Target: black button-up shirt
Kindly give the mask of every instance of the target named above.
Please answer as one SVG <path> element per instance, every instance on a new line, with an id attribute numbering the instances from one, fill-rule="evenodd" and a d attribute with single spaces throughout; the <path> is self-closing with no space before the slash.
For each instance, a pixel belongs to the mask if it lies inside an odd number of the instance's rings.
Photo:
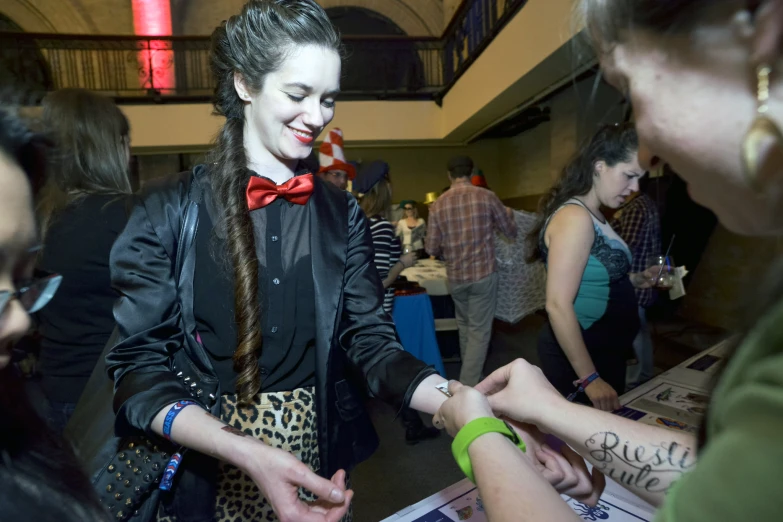
<path id="1" fill-rule="evenodd" d="M 315 296 L 310 245 L 309 205 L 296 205 L 279 198 L 266 207 L 251 212 L 257 257 L 259 261 L 259 293 L 263 342 L 259 361 L 263 392 L 284 391 L 315 384 Z M 232 393 L 235 388 L 236 373 L 233 368 L 232 357 L 237 343 L 234 316 L 233 275 L 223 234 L 213 229 L 207 205 L 202 205 L 196 247 L 196 261 L 194 287 L 194 313 L 200 338 L 212 361 L 224 392 Z"/>

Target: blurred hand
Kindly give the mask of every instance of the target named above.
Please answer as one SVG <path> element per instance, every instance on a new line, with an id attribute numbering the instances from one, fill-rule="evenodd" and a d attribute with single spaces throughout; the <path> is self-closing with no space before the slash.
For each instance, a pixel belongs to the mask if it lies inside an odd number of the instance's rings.
<path id="1" fill-rule="evenodd" d="M 526 445 L 527 449 L 526 454 L 539 472 L 560 494 L 564 494 L 591 506 L 596 505 L 605 487 L 605 477 L 597 469 L 591 475 L 584 460 L 566 444 L 555 437 L 547 436 L 534 425 L 521 423 L 508 419 L 503 419 L 511 425 Z M 548 439 L 557 443 L 557 449 L 552 448 L 547 442 Z"/>
<path id="2" fill-rule="evenodd" d="M 537 424 L 543 419 L 545 414 L 556 412 L 558 403 L 566 401 L 549 382 L 539 368 L 532 365 L 523 359 L 518 359 L 497 370 L 476 386 L 476 390 L 486 395 L 494 412 L 516 421 Z"/>
<path id="3" fill-rule="evenodd" d="M 656 265 L 648 268 L 642 272 L 634 273 L 630 274 L 630 278 L 632 283 L 635 288 L 643 289 L 654 288 L 657 284 L 660 276 L 664 267 L 661 265 Z"/>
<path id="4" fill-rule="evenodd" d="M 607 383 L 599 377 L 585 388 L 585 392 L 595 408 L 610 412 L 620 408 L 618 393 Z"/>
<path id="5" fill-rule="evenodd" d="M 558 493 L 567 495 L 576 500 L 592 507 L 596 506 L 604 490 L 606 484 L 605 477 L 597 468 L 593 468 L 592 475 L 588 470 L 585 460 L 575 452 L 567 444 L 561 443 L 559 451 L 552 448 L 547 444 L 543 444 L 536 454 L 538 462 L 536 466 L 539 471 L 550 484 L 556 489 Z"/>
<path id="6" fill-rule="evenodd" d="M 415 252 L 412 252 L 405 254 L 400 257 L 400 261 L 405 268 L 409 268 L 415 265 L 417 260 L 417 256 Z"/>

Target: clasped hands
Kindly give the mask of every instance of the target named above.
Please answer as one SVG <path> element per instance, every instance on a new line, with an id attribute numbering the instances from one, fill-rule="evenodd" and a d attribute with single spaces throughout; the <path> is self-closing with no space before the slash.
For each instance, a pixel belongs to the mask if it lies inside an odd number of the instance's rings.
<path id="1" fill-rule="evenodd" d="M 558 403 L 564 401 L 561 395 L 553 388 L 540 369 L 519 358 L 508 365 L 497 370 L 474 388 L 450 380 L 449 389 L 452 397 L 445 401 L 433 418 L 433 425 L 446 431 L 453 437 L 468 423 L 477 418 L 495 416 L 508 422 L 523 440 L 527 447 L 526 456 L 546 481 L 558 491 L 590 506 L 596 506 L 605 486 L 605 477 L 598 471 L 589 472 L 584 460 L 566 444 L 561 444 L 559 449 L 554 449 L 546 443 L 546 436 L 537 426 L 545 429 L 544 418 L 546 414 L 557 410 Z"/>

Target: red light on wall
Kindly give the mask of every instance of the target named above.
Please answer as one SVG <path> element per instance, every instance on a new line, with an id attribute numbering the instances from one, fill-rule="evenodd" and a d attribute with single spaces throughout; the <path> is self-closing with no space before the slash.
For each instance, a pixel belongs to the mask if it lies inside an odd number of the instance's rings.
<path id="1" fill-rule="evenodd" d="M 147 40 L 140 43 L 142 50 L 138 54 L 140 83 L 142 88 L 158 90 L 164 93 L 171 92 L 176 88 L 174 54 L 171 48 L 171 42 L 164 40 Z M 172 24 L 170 0 L 132 0 L 134 27 L 135 34 L 139 36 L 172 36 Z"/>

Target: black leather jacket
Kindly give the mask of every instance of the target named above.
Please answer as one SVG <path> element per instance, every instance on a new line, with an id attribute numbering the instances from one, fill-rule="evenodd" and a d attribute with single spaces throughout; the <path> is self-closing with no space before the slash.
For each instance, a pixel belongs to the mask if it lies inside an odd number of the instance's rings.
<path id="1" fill-rule="evenodd" d="M 413 392 L 419 383 L 436 371 L 402 349 L 393 322 L 383 311 L 383 290 L 374 262 L 372 239 L 366 217 L 351 195 L 315 178 L 315 187 L 311 199 L 311 244 L 317 328 L 316 351 L 316 401 L 321 469 L 318 474 L 328 478 L 339 469 L 349 470 L 374 452 L 378 443 L 377 436 L 363 405 L 358 386 L 398 409 L 409 404 Z M 177 401 L 192 398 L 170 369 L 170 353 L 183 343 L 180 303 L 173 271 L 177 240 L 190 185 L 194 180 L 208 187 L 208 181 L 190 172 L 147 186 L 137 198 L 127 226 L 114 245 L 111 255 L 112 286 L 122 295 L 114 310 L 121 340 L 106 358 L 107 370 L 115 381 L 116 431 L 118 435 L 150 430 L 152 419 L 165 406 Z"/>

